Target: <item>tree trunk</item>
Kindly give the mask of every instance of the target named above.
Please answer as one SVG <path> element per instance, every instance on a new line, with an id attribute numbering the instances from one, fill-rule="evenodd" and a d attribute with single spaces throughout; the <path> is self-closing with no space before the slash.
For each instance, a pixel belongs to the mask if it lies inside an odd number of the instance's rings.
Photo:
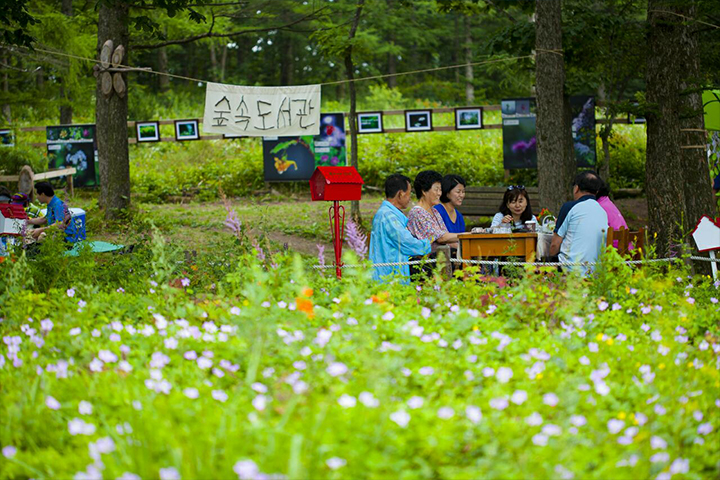
<path id="1" fill-rule="evenodd" d="M 351 137 L 351 166 L 358 168 L 358 156 L 356 101 L 356 86 L 354 81 L 354 67 L 352 57 L 352 43 L 347 48 L 344 60 L 348 82 L 348 86 L 350 94 L 350 111 L 349 126 Z M 357 3 L 352 25 L 350 30 L 348 39 L 352 41 L 356 33 L 365 0 L 357 0 Z M 361 224 L 360 201 L 351 201 L 351 219 L 358 224 Z"/>
<path id="2" fill-rule="evenodd" d="M 681 137 L 680 160 L 683 167 L 684 181 L 680 184 L 684 185 L 686 232 L 689 232 L 703 215 L 714 216 L 716 206 L 711 186 L 712 181 L 706 154 L 706 133 L 704 129 L 704 117 L 701 93 L 702 85 L 700 80 L 699 49 L 695 27 L 683 21 L 681 46 L 684 52 L 681 59 L 684 63 L 680 69 L 686 79 L 680 83 L 680 117 Z M 697 14 L 696 2 L 692 1 L 683 6 L 687 13 L 681 12 L 690 18 L 696 18 Z M 695 262 L 695 272 L 701 274 L 711 274 L 710 263 Z M 688 242 L 695 249 L 694 241 L 689 237 Z M 695 254 L 700 254 L 695 250 Z"/>
<path id="3" fill-rule="evenodd" d="M 570 198 L 570 187 L 575 166 L 574 155 L 569 158 L 567 146 L 568 138 L 571 134 L 567 120 L 566 100 L 564 94 L 565 73 L 563 56 L 559 54 L 562 49 L 561 14 L 561 0 L 536 0 L 536 81 L 537 103 L 537 135 L 538 179 L 541 205 L 557 214 L 562 204 Z"/>
<path id="4" fill-rule="evenodd" d="M 11 125 L 12 118 L 11 105 L 8 103 L 2 105 L 2 113 L 7 123 Z M 3 75 L 3 91 L 5 94 L 5 98 L 9 98 L 9 80 L 8 69 L 6 68 Z M 10 65 L 10 57 L 6 55 L 3 58 L 3 63 L 6 65 Z"/>
<path id="5" fill-rule="evenodd" d="M 113 91 L 108 97 L 102 93 L 101 77 L 98 77 L 96 88 L 96 120 L 101 189 L 99 203 L 105 210 L 105 218 L 114 218 L 130 205 L 130 186 L 127 117 L 128 113 L 128 101 L 127 90 L 122 97 Z M 122 1 L 100 3 L 98 17 L 98 54 L 106 40 L 111 39 L 116 47 L 122 44 L 125 48 L 125 56 L 121 63 L 127 66 L 129 53 L 128 42 L 129 5 Z M 122 75 L 127 87 L 128 84 L 127 74 Z"/>
<path id="6" fill-rule="evenodd" d="M 36 77 L 36 85 L 38 90 L 42 91 L 44 88 L 44 78 L 45 76 L 43 67 L 39 67 L 36 71 L 35 73 Z"/>
<path id="7" fill-rule="evenodd" d="M 685 206 L 685 194 L 683 187 L 684 166 L 681 160 L 680 103 L 681 73 L 680 59 L 685 53 L 681 40 L 683 27 L 677 19 L 655 11 L 660 10 L 679 12 L 675 2 L 663 0 L 650 0 L 648 4 L 648 39 L 646 75 L 646 98 L 648 103 L 647 122 L 646 179 L 650 230 L 657 234 L 656 249 L 658 256 L 665 257 L 671 252 L 671 245 L 681 241 L 683 229 L 687 226 L 687 219 L 683 217 Z"/>
<path id="8" fill-rule="evenodd" d="M 387 62 L 388 74 L 393 75 L 397 72 L 397 55 L 391 51 L 388 55 Z M 387 79 L 387 84 L 389 88 L 397 88 L 397 76 L 389 76 Z M 394 29 L 390 28 L 388 32 L 387 42 L 391 47 L 394 47 Z M 394 0 L 387 0 L 387 8 L 390 15 L 393 15 L 394 4 Z"/>
<path id="9" fill-rule="evenodd" d="M 215 43 L 211 41 L 209 45 L 210 52 L 211 72 L 212 72 L 211 77 L 214 82 L 218 82 L 218 64 L 216 52 L 216 48 Z"/>
<path id="10" fill-rule="evenodd" d="M 167 47 L 162 47 L 158 49 L 158 71 L 162 73 L 168 73 L 168 62 Z M 169 90 L 170 86 L 170 77 L 163 75 L 158 75 L 158 85 L 160 92 L 165 92 Z"/>
<path id="11" fill-rule="evenodd" d="M 465 66 L 465 98 L 467 105 L 471 105 L 474 101 L 474 87 L 473 83 L 474 77 L 474 70 L 472 65 L 469 65 L 473 60 L 471 28 L 471 20 L 469 16 L 464 17 L 465 38 L 464 53 L 465 63 L 469 64 Z"/>
<path id="12" fill-rule="evenodd" d="M 71 103 L 71 95 L 64 87 L 62 78 L 58 78 L 58 83 L 60 84 L 59 95 L 62 103 L 59 109 L 60 125 L 72 124 L 73 120 L 73 109 Z M 62 0 L 61 9 L 61 13 L 66 16 L 71 17 L 73 14 L 73 0 Z"/>
<path id="13" fill-rule="evenodd" d="M 285 33 L 281 39 L 281 54 L 280 77 L 280 85 L 292 85 L 293 79 L 294 62 L 293 43 L 288 33 Z"/>
<path id="14" fill-rule="evenodd" d="M 598 88 L 598 101 L 604 104 L 605 116 L 608 123 L 607 123 L 602 126 L 599 133 L 602 142 L 603 156 L 597 163 L 598 167 L 597 171 L 603 180 L 608 183 L 610 179 L 610 149 L 609 138 L 611 134 L 614 118 L 614 113 L 608 104 L 609 100 L 607 97 L 605 83 L 601 82 Z"/>
<path id="15" fill-rule="evenodd" d="M 227 59 L 227 53 L 228 49 L 227 44 L 223 45 L 223 46 L 220 64 L 220 83 L 224 83 L 226 69 Z"/>

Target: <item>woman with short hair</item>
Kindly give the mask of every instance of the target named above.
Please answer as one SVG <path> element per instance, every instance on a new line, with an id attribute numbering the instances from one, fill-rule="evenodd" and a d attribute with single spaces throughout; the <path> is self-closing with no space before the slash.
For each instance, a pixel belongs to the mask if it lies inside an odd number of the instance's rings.
<path id="1" fill-rule="evenodd" d="M 441 183 L 442 193 L 440 197 L 440 204 L 433 206 L 440 214 L 449 233 L 461 233 L 465 232 L 465 222 L 462 213 L 456 209 L 462 205 L 465 195 L 466 182 L 460 175 L 450 174 L 444 176 Z"/>
<path id="2" fill-rule="evenodd" d="M 408 229 L 417 239 L 429 239 L 432 243 L 432 252 L 436 252 L 438 244 L 450 244 L 453 248 L 457 248 L 458 233 L 450 233 L 445 225 L 441 215 L 434 207 L 439 204 L 442 193 L 442 177 L 437 171 L 422 171 L 416 177 L 414 183 L 415 192 L 418 199 L 417 205 L 412 208 L 408 215 Z"/>

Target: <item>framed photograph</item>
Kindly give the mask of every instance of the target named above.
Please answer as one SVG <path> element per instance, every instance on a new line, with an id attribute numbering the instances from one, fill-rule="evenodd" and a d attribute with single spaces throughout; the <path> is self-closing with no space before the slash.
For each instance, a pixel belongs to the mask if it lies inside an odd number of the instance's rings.
<path id="1" fill-rule="evenodd" d="M 431 131 L 433 130 L 432 123 L 432 114 L 430 110 L 407 110 L 405 113 L 405 128 L 407 132 Z"/>
<path id="2" fill-rule="evenodd" d="M 384 131 L 383 126 L 383 117 L 382 112 L 362 112 L 364 113 L 357 113 L 358 133 L 362 134 L 369 133 L 381 133 Z"/>
<path id="3" fill-rule="evenodd" d="M 0 129 L 0 147 L 14 147 L 14 136 L 12 130 L 6 129 Z"/>
<path id="4" fill-rule="evenodd" d="M 470 108 L 455 108 L 455 115 L 456 129 L 458 130 L 473 129 L 483 129 L 482 118 L 482 107 L 472 107 Z"/>
<path id="5" fill-rule="evenodd" d="M 200 138 L 199 135 L 198 120 L 175 120 L 175 137 L 177 141 L 197 140 Z"/>
<path id="6" fill-rule="evenodd" d="M 159 122 L 155 121 L 150 121 L 146 122 L 136 122 L 136 129 L 137 141 L 138 143 L 149 142 L 156 142 L 160 141 Z"/>

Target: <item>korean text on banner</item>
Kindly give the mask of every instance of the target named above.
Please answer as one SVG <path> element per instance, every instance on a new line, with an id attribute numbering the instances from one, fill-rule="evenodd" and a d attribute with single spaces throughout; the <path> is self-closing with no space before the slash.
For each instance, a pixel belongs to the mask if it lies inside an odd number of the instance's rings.
<path id="1" fill-rule="evenodd" d="M 289 136 L 318 135 L 320 128 L 320 113 L 321 91 L 320 85 L 273 87 L 254 87 L 207 83 L 203 128 L 203 132 L 208 133 L 233 134 L 245 136 Z"/>

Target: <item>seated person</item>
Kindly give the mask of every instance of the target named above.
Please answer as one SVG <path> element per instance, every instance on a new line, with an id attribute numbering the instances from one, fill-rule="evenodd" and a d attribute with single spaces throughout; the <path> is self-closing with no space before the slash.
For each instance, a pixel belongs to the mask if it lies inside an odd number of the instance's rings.
<path id="1" fill-rule="evenodd" d="M 491 227 L 505 226 L 518 228 L 524 227 L 526 221 L 533 221 L 537 223 L 536 217 L 532 213 L 529 196 L 524 186 L 518 185 L 508 187 L 503 197 L 499 210 L 492 219 Z"/>
<path id="2" fill-rule="evenodd" d="M 9 190 L 6 187 L 0 186 L 0 203 L 10 203 L 11 201 L 11 194 Z"/>
<path id="3" fill-rule="evenodd" d="M 550 247 L 550 255 L 558 255 L 560 263 L 573 263 L 596 262 L 600 256 L 605 242 L 608 220 L 606 212 L 596 201 L 595 193 L 601 188 L 600 178 L 592 172 L 582 172 L 575 177 L 573 187 L 574 200 L 566 203 L 562 206 L 557 220 Z M 569 266 L 569 270 L 578 271 L 585 275 L 594 270 L 594 265 L 582 265 L 580 266 Z"/>
<path id="4" fill-rule="evenodd" d="M 432 241 L 432 250 L 434 254 L 439 244 L 449 244 L 452 248 L 457 248 L 458 237 L 456 233 L 449 233 L 439 212 L 432 207 L 439 204 L 442 191 L 441 183 L 443 177 L 436 171 L 422 171 L 416 176 L 414 187 L 418 202 L 409 212 L 407 228 L 413 236 L 419 239 L 427 239 Z"/>
<path id="5" fill-rule="evenodd" d="M 386 263 L 407 262 L 410 256 L 425 255 L 430 252 L 433 239 L 426 239 L 420 240 L 412 236 L 407 228 L 408 219 L 403 212 L 409 205 L 411 197 L 411 188 L 410 179 L 403 175 L 395 174 L 388 177 L 385 182 L 385 199 L 373 219 L 370 239 L 369 258 L 373 264 Z M 393 275 L 400 275 L 402 283 L 409 284 L 409 265 L 391 266 L 375 267 L 372 275 L 375 280 L 386 281 Z"/>
<path id="6" fill-rule="evenodd" d="M 456 208 L 462 205 L 465 195 L 465 190 L 466 184 L 464 179 L 457 175 L 452 174 L 442 177 L 441 188 L 442 192 L 440 198 L 440 203 L 432 207 L 439 212 L 449 233 L 463 233 L 466 231 L 464 217 Z"/>
<path id="7" fill-rule="evenodd" d="M 47 205 L 47 212 L 45 217 L 30 218 L 27 222 L 31 225 L 48 225 L 45 227 L 34 229 L 30 232 L 33 238 L 38 239 L 43 232 L 52 227 L 63 229 L 66 235 L 65 240 L 73 243 L 76 239 L 76 230 L 71 218 L 71 214 L 65 204 L 59 198 L 54 195 L 54 190 L 52 186 L 49 182 L 38 182 L 36 186 L 37 197 L 39 202 Z"/>
<path id="8" fill-rule="evenodd" d="M 609 197 L 609 187 L 605 181 L 598 177 L 600 182 L 601 186 L 597 193 L 596 198 L 598 203 L 605 211 L 607 215 L 609 228 L 616 230 L 623 228 L 628 229 L 627 223 L 621 213 Z M 618 240 L 613 240 L 613 247 L 618 248 Z"/>
<path id="9" fill-rule="evenodd" d="M 30 202 L 28 196 L 23 193 L 17 193 L 12 196 L 11 204 L 21 205 L 24 209 L 29 218 L 36 218 L 41 216 L 41 209 L 36 205 Z"/>

